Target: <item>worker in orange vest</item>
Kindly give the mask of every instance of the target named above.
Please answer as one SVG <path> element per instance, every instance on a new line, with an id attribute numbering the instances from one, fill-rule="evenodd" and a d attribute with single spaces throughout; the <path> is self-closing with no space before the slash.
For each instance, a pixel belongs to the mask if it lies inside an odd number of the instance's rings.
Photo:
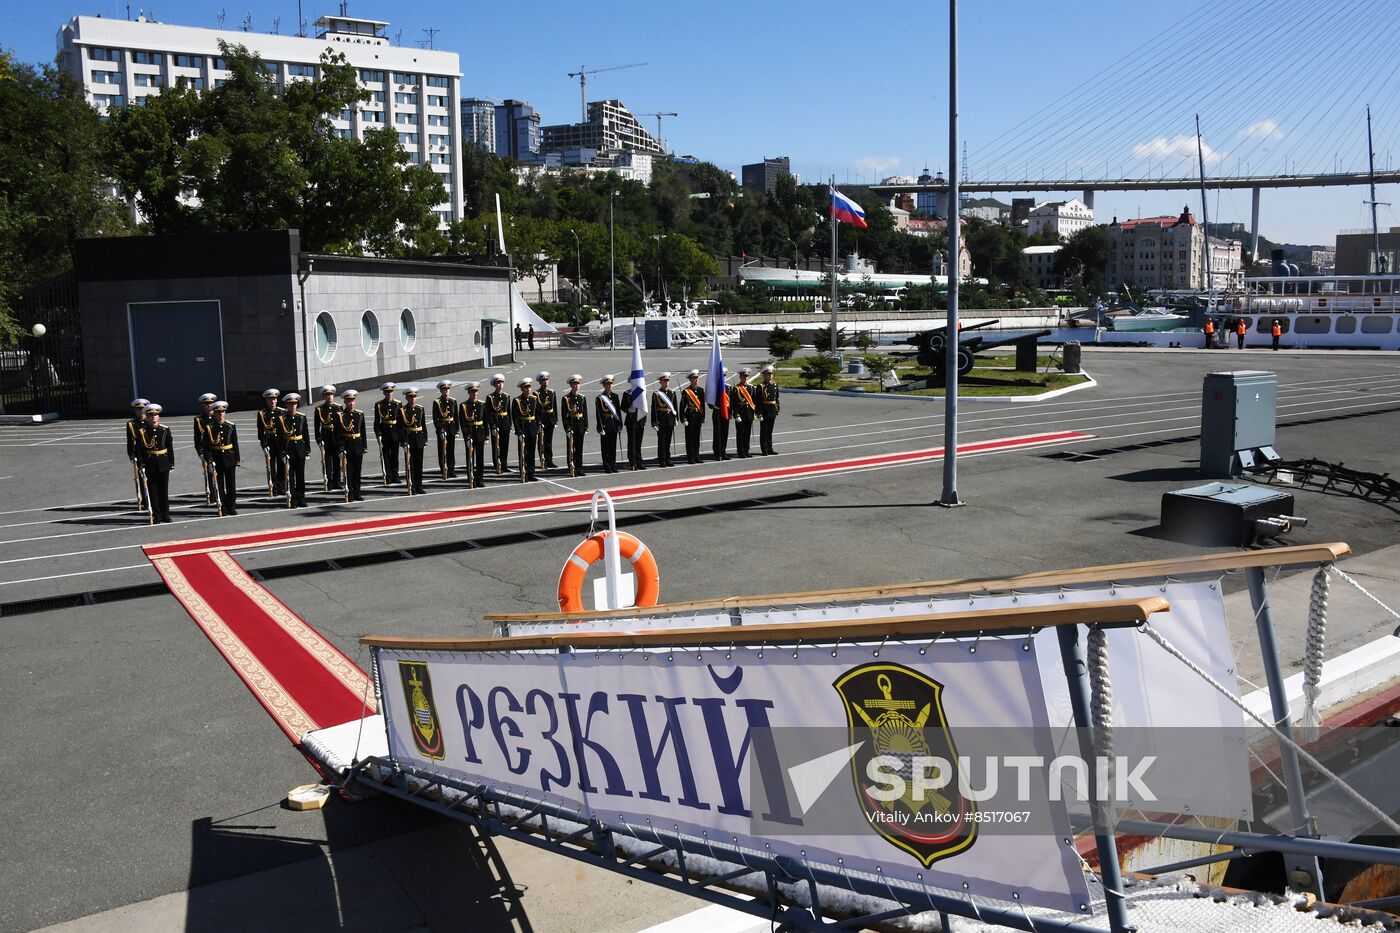
<path id="1" fill-rule="evenodd" d="M 1213 317 L 1207 316 L 1205 320 L 1204 327 L 1205 345 L 1207 349 L 1213 348 L 1215 345 L 1216 326 Z"/>
<path id="2" fill-rule="evenodd" d="M 1282 332 L 1281 319 L 1274 319 L 1271 328 L 1272 350 L 1276 351 L 1279 349 L 1279 345 Z"/>
<path id="3" fill-rule="evenodd" d="M 1236 321 L 1235 331 L 1237 338 L 1237 347 L 1241 349 L 1245 348 L 1245 340 L 1247 332 L 1247 320 L 1241 317 Z"/>

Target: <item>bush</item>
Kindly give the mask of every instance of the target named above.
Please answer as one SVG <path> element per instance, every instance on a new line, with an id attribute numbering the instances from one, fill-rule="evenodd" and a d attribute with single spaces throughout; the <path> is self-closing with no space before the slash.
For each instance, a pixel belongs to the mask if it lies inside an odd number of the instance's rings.
<path id="1" fill-rule="evenodd" d="M 876 346 L 878 342 L 872 332 L 866 331 L 858 331 L 854 339 L 855 346 L 862 352 L 866 352 Z"/>
<path id="2" fill-rule="evenodd" d="M 870 354 L 864 357 L 864 363 L 867 370 L 879 381 L 883 384 L 884 377 L 895 370 L 896 360 L 892 355 L 882 354 Z"/>
<path id="3" fill-rule="evenodd" d="M 805 360 L 801 366 L 801 375 L 810 387 L 823 388 L 840 373 L 840 360 L 834 357 L 823 355 L 816 355 Z"/>
<path id="4" fill-rule="evenodd" d="M 800 339 L 795 332 L 780 326 L 775 326 L 768 335 L 767 344 L 769 351 L 776 360 L 789 360 L 800 346 Z"/>
<path id="5" fill-rule="evenodd" d="M 814 346 L 819 353 L 831 352 L 830 339 L 830 326 L 823 326 L 817 330 L 814 339 Z M 837 348 L 849 345 L 845 329 L 837 329 Z"/>

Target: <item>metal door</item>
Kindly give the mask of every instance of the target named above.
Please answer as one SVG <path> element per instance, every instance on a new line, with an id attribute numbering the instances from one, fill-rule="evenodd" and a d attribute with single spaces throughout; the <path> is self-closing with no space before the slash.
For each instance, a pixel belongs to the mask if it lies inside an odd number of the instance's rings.
<path id="1" fill-rule="evenodd" d="M 128 305 L 129 327 L 133 367 L 134 394 L 162 404 L 167 414 L 186 414 L 200 410 L 197 399 L 200 394 L 210 391 L 223 398 L 226 391 L 222 340 L 221 311 L 219 301 L 197 301 L 134 303 Z"/>
<path id="2" fill-rule="evenodd" d="M 490 321 L 485 321 L 482 326 L 483 356 L 483 368 L 491 368 L 493 365 L 493 358 L 492 345 L 494 325 Z"/>

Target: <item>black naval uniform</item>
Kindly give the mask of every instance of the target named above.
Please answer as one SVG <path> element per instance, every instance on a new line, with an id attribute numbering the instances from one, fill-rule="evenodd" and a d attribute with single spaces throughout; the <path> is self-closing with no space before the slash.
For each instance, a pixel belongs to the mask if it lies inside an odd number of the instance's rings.
<path id="1" fill-rule="evenodd" d="M 560 399 L 560 412 L 564 432 L 572 437 L 572 454 L 573 476 L 585 476 L 583 465 L 583 449 L 589 425 L 587 410 L 587 398 L 580 392 L 569 392 Z"/>
<path id="2" fill-rule="evenodd" d="M 140 434 L 146 423 L 144 415 L 130 418 L 126 426 L 126 439 L 127 457 L 134 464 L 140 464 Z M 143 510 L 149 507 L 145 491 L 138 485 L 138 507 Z"/>
<path id="3" fill-rule="evenodd" d="M 780 388 L 776 381 L 769 383 L 760 383 L 755 386 L 755 400 L 759 407 L 760 427 L 760 450 L 763 455 L 774 455 L 773 436 L 775 423 L 780 411 Z"/>
<path id="4" fill-rule="evenodd" d="M 731 410 L 729 418 L 723 417 L 718 406 L 711 405 L 712 437 L 712 449 L 715 460 L 728 460 L 727 448 L 729 429 L 729 422 L 733 415 Z M 729 391 L 727 387 L 721 385 L 721 391 L 728 395 Z M 730 404 L 732 408 L 732 398 Z"/>
<path id="5" fill-rule="evenodd" d="M 616 462 L 616 451 L 619 428 L 620 408 L 621 403 L 617 393 L 609 391 L 599 393 L 595 399 L 595 411 L 597 431 L 600 435 L 600 450 L 604 473 L 618 473 Z"/>
<path id="6" fill-rule="evenodd" d="M 487 427 L 491 430 L 492 454 L 500 472 L 508 471 L 508 456 L 510 448 L 511 418 L 511 397 L 506 394 L 503 389 L 497 389 L 486 396 L 488 419 Z"/>
<path id="7" fill-rule="evenodd" d="M 705 415 L 704 392 L 703 388 L 686 386 L 678 393 L 680 404 L 680 417 L 684 425 L 686 457 L 687 463 L 696 464 L 701 462 L 700 448 L 701 434 Z"/>
<path id="8" fill-rule="evenodd" d="M 202 412 L 193 417 L 192 425 L 193 443 L 196 455 L 203 461 L 209 459 L 205 444 L 207 430 L 214 422 L 213 411 L 206 412 Z"/>
<path id="9" fill-rule="evenodd" d="M 437 436 L 439 467 L 440 474 L 445 468 L 447 478 L 456 477 L 455 464 L 455 446 L 459 429 L 458 420 L 458 402 L 449 395 L 445 399 L 440 396 L 433 402 L 433 421 Z"/>
<path id="10" fill-rule="evenodd" d="M 535 467 L 540 429 L 540 399 L 533 394 L 528 397 L 521 395 L 513 399 L 511 409 L 511 417 L 513 428 L 522 440 L 525 476 L 528 481 L 534 481 L 536 477 Z"/>
<path id="11" fill-rule="evenodd" d="M 651 421 L 657 435 L 657 454 L 658 466 L 669 467 L 673 465 L 671 457 L 672 439 L 677 419 L 678 401 L 674 390 L 662 390 L 658 388 L 653 395 L 651 410 Z"/>
<path id="12" fill-rule="evenodd" d="M 357 409 L 353 411 L 343 408 L 336 413 L 335 419 L 339 445 L 346 458 L 346 466 L 344 480 L 350 501 L 362 501 L 361 488 L 361 473 L 363 457 L 367 449 L 366 427 L 364 413 Z"/>
<path id="13" fill-rule="evenodd" d="M 552 445 L 554 430 L 559 418 L 557 393 L 552 389 L 542 388 L 533 394 L 539 401 L 539 448 L 544 460 L 544 466 L 549 469 L 555 468 Z"/>
<path id="14" fill-rule="evenodd" d="M 283 495 L 285 478 L 283 471 L 282 456 L 276 423 L 277 419 L 284 413 L 284 409 L 276 405 L 270 409 L 265 407 L 258 412 L 257 425 L 257 432 L 259 443 L 266 452 L 270 465 L 274 495 Z"/>
<path id="15" fill-rule="evenodd" d="M 420 494 L 426 492 L 423 479 L 423 461 L 426 448 L 426 417 L 423 406 L 415 405 L 402 405 L 399 438 L 406 451 L 406 482 L 410 484 L 414 494 Z"/>
<path id="16" fill-rule="evenodd" d="M 288 469 L 287 481 L 290 485 L 291 507 L 305 507 L 305 467 L 310 448 L 308 419 L 298 411 L 294 414 L 285 410 L 277 422 L 278 437 L 283 455 L 286 457 Z"/>
<path id="17" fill-rule="evenodd" d="M 736 384 L 730 391 L 730 407 L 736 430 L 736 455 L 741 458 L 750 458 L 750 444 L 752 427 L 757 411 L 753 386 L 745 384 Z"/>
<path id="18" fill-rule="evenodd" d="M 332 490 L 341 490 L 340 463 L 340 437 L 335 425 L 336 415 L 344 409 L 330 401 L 325 401 L 316 407 L 313 425 L 315 439 L 324 452 L 324 469 L 328 487 Z"/>
<path id="19" fill-rule="evenodd" d="M 484 461 L 485 445 L 489 429 L 487 422 L 487 407 L 485 402 L 479 398 L 473 401 L 469 398 L 460 403 L 458 417 L 462 434 L 470 455 L 474 485 L 481 486 L 484 481 Z"/>
<path id="20" fill-rule="evenodd" d="M 216 421 L 208 426 L 204 433 L 204 455 L 214 466 L 216 484 L 224 515 L 236 515 L 237 488 L 236 479 L 236 468 L 242 460 L 235 425 L 226 420 L 221 424 Z"/>
<path id="21" fill-rule="evenodd" d="M 148 422 L 142 428 L 138 436 L 140 462 L 145 471 L 153 515 L 157 522 L 168 523 L 172 522 L 169 505 L 169 478 L 175 462 L 173 438 L 169 428 L 163 424 L 153 425 Z"/>
<path id="22" fill-rule="evenodd" d="M 384 482 L 391 485 L 399 482 L 399 465 L 398 456 L 399 430 L 403 407 L 400 402 L 392 398 L 378 400 L 374 407 L 374 431 L 381 447 L 384 464 Z"/>
<path id="23" fill-rule="evenodd" d="M 622 410 L 626 429 L 627 461 L 630 470 L 646 469 L 642 451 L 647 420 L 639 412 L 639 402 L 634 402 L 631 388 L 622 395 Z"/>

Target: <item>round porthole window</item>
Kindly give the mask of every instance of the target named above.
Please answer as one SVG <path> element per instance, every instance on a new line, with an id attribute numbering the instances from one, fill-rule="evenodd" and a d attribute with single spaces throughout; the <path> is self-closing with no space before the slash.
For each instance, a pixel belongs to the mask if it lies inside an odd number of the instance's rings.
<path id="1" fill-rule="evenodd" d="M 333 318 L 328 312 L 323 311 L 318 314 L 315 323 L 315 346 L 318 359 L 323 363 L 328 363 L 333 359 L 337 345 L 337 332 Z"/>
<path id="2" fill-rule="evenodd" d="M 375 353 L 379 345 L 379 324 L 377 318 L 372 310 L 365 310 L 361 318 L 361 342 L 364 353 L 371 356 Z"/>
<path id="3" fill-rule="evenodd" d="M 400 341 L 402 348 L 406 351 L 411 351 L 416 343 L 416 324 L 414 316 L 410 309 L 404 308 L 400 316 Z"/>

